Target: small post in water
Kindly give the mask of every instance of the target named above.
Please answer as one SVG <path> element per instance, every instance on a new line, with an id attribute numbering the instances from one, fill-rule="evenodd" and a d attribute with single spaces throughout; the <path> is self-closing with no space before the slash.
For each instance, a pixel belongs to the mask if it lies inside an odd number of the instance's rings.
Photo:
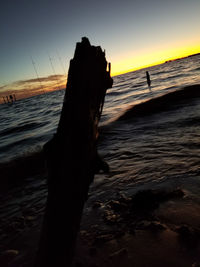
<path id="1" fill-rule="evenodd" d="M 150 75 L 148 71 L 146 71 L 146 75 L 148 87 L 151 92 L 151 82 Z"/>

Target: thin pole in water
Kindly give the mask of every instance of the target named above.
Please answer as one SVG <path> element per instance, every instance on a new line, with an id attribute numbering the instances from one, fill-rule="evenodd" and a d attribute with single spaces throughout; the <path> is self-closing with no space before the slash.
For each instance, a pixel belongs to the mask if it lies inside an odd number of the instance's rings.
<path id="1" fill-rule="evenodd" d="M 146 71 L 146 75 L 148 87 L 151 92 L 151 82 L 150 75 L 148 71 Z"/>

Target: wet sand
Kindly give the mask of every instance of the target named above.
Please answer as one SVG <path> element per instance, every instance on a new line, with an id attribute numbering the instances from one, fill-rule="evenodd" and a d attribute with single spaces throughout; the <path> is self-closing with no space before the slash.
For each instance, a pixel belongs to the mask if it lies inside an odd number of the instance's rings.
<path id="1" fill-rule="evenodd" d="M 79 236 L 78 236 L 76 253 L 74 259 L 73 267 L 78 266 L 92 267 L 97 266 L 168 266 L 199 266 L 200 262 L 200 202 L 194 193 L 195 189 L 189 187 L 176 188 L 164 187 L 142 191 L 130 196 L 120 193 L 110 195 L 103 183 L 95 182 L 92 186 L 89 194 L 89 198 L 85 206 Z M 1 195 L 1 210 L 2 210 L 0 223 L 1 239 L 1 247 L 0 266 L 9 267 L 32 267 L 37 249 L 44 210 L 46 198 L 46 186 L 45 177 L 39 175 L 30 178 L 22 184 L 10 190 L 6 196 Z M 100 175 L 98 175 L 96 180 L 100 179 Z M 111 177 L 105 177 L 106 180 Z"/>

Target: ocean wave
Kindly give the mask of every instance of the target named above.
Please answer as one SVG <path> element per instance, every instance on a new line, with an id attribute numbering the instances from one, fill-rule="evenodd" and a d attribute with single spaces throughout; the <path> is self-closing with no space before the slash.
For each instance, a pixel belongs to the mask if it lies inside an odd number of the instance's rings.
<path id="1" fill-rule="evenodd" d="M 36 122 L 30 122 L 32 123 L 27 123 L 20 126 L 21 125 L 13 126 L 15 127 L 10 127 L 2 131 L 0 131 L 0 137 L 19 132 L 27 131 L 29 130 L 38 128 L 42 126 L 46 125 L 46 122 L 41 123 L 40 121 L 40 123 Z"/>
<path id="2" fill-rule="evenodd" d="M 139 82 L 131 86 L 131 88 L 138 88 L 138 90 L 140 90 L 140 86 L 146 85 L 145 84 L 145 82 L 143 81 L 141 82 Z"/>
<path id="3" fill-rule="evenodd" d="M 106 93 L 106 97 L 122 95 L 124 92 L 118 91 L 111 91 L 113 92 L 109 91 L 111 92 L 108 91 L 107 95 Z"/>
<path id="4" fill-rule="evenodd" d="M 186 126 L 191 127 L 189 126 L 195 127 L 195 126 L 199 127 L 200 125 L 200 117 L 198 116 L 193 116 L 195 117 L 185 119 L 178 123 L 178 127 L 184 127 Z"/>
<path id="5" fill-rule="evenodd" d="M 200 67 L 198 67 L 192 70 L 193 71 L 200 71 Z"/>
<path id="6" fill-rule="evenodd" d="M 143 116 L 146 115 L 164 110 L 169 110 L 171 107 L 173 105 L 179 101 L 182 100 L 188 100 L 192 98 L 199 97 L 200 97 L 200 85 L 198 84 L 194 85 L 188 86 L 178 90 L 150 99 L 137 105 L 133 105 L 127 109 L 124 113 L 117 118 L 117 120 L 124 120 L 129 119 L 133 117 Z"/>

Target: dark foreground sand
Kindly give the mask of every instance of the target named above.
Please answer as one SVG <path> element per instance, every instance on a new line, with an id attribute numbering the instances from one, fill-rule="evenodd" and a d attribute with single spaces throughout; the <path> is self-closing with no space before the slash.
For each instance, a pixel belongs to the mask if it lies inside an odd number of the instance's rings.
<path id="1" fill-rule="evenodd" d="M 191 188 L 164 188 L 148 190 L 140 192 L 131 196 L 126 196 L 119 193 L 113 198 L 95 195 L 95 184 L 92 189 L 84 211 L 81 227 L 77 242 L 77 248 L 74 260 L 73 266 L 86 266 L 90 267 L 99 266 L 120 266 L 178 266 L 182 267 L 187 266 L 200 266 L 200 204 L 199 200 L 195 198 Z M 8 203 L 12 198 L 19 206 L 23 215 L 19 216 L 19 212 L 12 210 L 12 204 L 7 204 L 8 211 L 14 214 L 13 217 L 8 214 L 9 220 L 1 219 L 1 235 L 4 236 L 0 245 L 1 251 L 0 266 L 5 267 L 29 267 L 33 266 L 34 259 L 37 248 L 44 209 L 44 205 L 46 196 L 46 185 L 42 178 L 38 176 L 29 181 L 29 193 L 27 190 L 28 184 L 9 191 L 6 198 L 1 197 L 3 202 Z M 38 189 L 40 192 L 39 196 L 34 190 Z M 23 189 L 25 194 L 21 193 Z"/>

